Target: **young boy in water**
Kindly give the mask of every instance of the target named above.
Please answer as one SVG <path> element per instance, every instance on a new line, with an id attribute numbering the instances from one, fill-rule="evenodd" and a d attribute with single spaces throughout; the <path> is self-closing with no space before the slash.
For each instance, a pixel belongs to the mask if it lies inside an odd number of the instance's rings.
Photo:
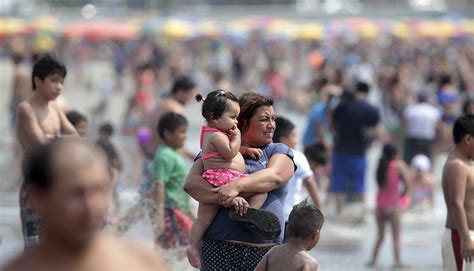
<path id="1" fill-rule="evenodd" d="M 324 217 L 321 211 L 313 205 L 309 204 L 307 200 L 305 200 L 293 207 L 289 217 L 288 225 L 287 229 L 291 240 L 286 244 L 273 247 L 263 258 L 256 268 L 256 271 L 275 270 L 286 270 L 284 271 L 297 270 L 312 271 L 317 270 L 319 265 L 317 260 L 311 257 L 307 252 L 316 246 L 320 238 L 320 232 L 324 221 Z"/>
<path id="2" fill-rule="evenodd" d="M 68 120 L 60 107 L 56 104 L 55 100 L 62 92 L 64 80 L 66 76 L 66 68 L 61 62 L 50 55 L 45 55 L 34 64 L 32 74 L 32 79 L 33 95 L 19 105 L 16 122 L 16 129 L 17 137 L 24 152 L 28 150 L 31 144 L 38 143 L 45 143 L 56 137 L 60 137 L 70 135 L 78 136 L 77 131 Z M 22 227 L 25 244 L 25 248 L 39 243 L 39 235 L 40 231 L 39 222 L 39 218 L 27 200 L 28 188 L 23 182 L 20 193 L 20 203 Z"/>

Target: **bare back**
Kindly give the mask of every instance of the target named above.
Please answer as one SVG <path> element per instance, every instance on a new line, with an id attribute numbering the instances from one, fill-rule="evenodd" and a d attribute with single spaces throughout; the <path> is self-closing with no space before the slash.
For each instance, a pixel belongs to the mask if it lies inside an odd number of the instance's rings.
<path id="1" fill-rule="evenodd" d="M 159 103 L 156 107 L 155 111 L 151 119 L 150 128 L 153 132 L 152 135 L 151 148 L 151 152 L 155 152 L 162 141 L 157 132 L 156 133 L 158 123 L 160 119 L 165 113 L 172 112 L 180 114 L 183 114 L 184 109 L 182 104 L 172 98 L 167 98 Z"/>
<path id="2" fill-rule="evenodd" d="M 88 270 L 114 271 L 117 270 L 138 270 L 149 271 L 168 270 L 160 256 L 151 251 L 133 243 L 121 240 L 111 236 L 103 236 L 84 251 L 75 253 L 71 252 L 67 254 L 62 252 L 54 252 L 50 249 L 46 249 L 41 246 L 31 249 L 6 266 L 5 271 L 23 271 L 34 270 L 38 271 L 61 270 L 65 271 Z"/>
<path id="3" fill-rule="evenodd" d="M 202 151 L 203 155 L 204 154 L 216 152 L 219 154 L 207 159 L 203 159 L 204 170 L 213 169 L 231 169 L 236 170 L 243 173 L 245 172 L 245 164 L 244 159 L 241 153 L 239 152 L 230 160 L 224 159 L 214 146 L 218 140 L 225 141 L 228 141 L 225 143 L 229 144 L 230 140 L 225 136 L 219 132 L 206 131 L 203 136 Z"/>
<path id="4" fill-rule="evenodd" d="M 313 258 L 305 251 L 300 251 L 296 252 L 291 249 L 290 250 L 288 245 L 283 245 L 272 248 L 267 254 L 262 261 L 266 261 L 266 268 L 262 269 L 257 268 L 256 270 L 287 271 L 313 271 L 318 270 L 318 262 Z"/>
<path id="5" fill-rule="evenodd" d="M 464 198 L 463 205 L 467 221 L 467 225 L 470 230 L 474 230 L 474 169 L 470 163 L 470 162 L 463 159 L 452 150 L 447 160 L 443 169 L 442 184 L 444 197 L 448 212 L 447 213 L 446 227 L 450 229 L 457 229 L 453 212 L 451 205 L 455 200 Z M 455 191 L 456 189 L 462 191 Z"/>
<path id="6" fill-rule="evenodd" d="M 20 104 L 18 111 L 18 117 L 16 125 L 17 136 L 24 152 L 33 142 L 43 142 L 48 139 L 65 134 L 72 134 L 76 133 L 75 129 L 67 120 L 63 113 L 55 103 L 54 101 L 50 101 L 47 106 L 43 107 L 40 106 L 31 98 Z"/>
<path id="7" fill-rule="evenodd" d="M 12 94 L 12 100 L 16 102 L 21 102 L 27 99 L 32 93 L 32 89 L 30 76 L 31 72 L 27 66 L 23 64 L 20 64 L 15 68 L 14 73 L 13 84 L 12 89 L 13 93 Z"/>

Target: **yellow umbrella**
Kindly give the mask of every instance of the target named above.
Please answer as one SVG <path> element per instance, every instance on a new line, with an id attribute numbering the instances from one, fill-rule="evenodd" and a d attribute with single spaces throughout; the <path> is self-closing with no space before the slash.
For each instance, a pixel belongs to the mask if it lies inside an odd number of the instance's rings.
<path id="1" fill-rule="evenodd" d="M 55 18 L 51 16 L 43 16 L 37 18 L 30 22 L 30 26 L 34 29 L 38 31 L 54 32 L 59 29 L 58 28 L 58 20 Z"/>
<path id="2" fill-rule="evenodd" d="M 270 23 L 267 30 L 269 34 L 282 35 L 290 38 L 294 38 L 297 37 L 298 31 L 298 26 L 294 23 L 290 21 L 282 20 L 278 19 L 270 22 Z"/>
<path id="3" fill-rule="evenodd" d="M 205 21 L 197 24 L 197 32 L 207 37 L 215 37 L 219 35 L 221 31 L 219 27 L 215 22 L 211 21 Z"/>
<path id="4" fill-rule="evenodd" d="M 407 23 L 399 21 L 401 22 L 395 22 L 392 28 L 392 31 L 394 35 L 400 38 L 407 38 L 410 36 L 411 32 L 409 25 Z"/>
<path id="5" fill-rule="evenodd" d="M 192 25 L 189 23 L 185 21 L 175 19 L 171 19 L 164 24 L 162 30 L 164 35 L 174 38 L 183 38 L 190 37 L 193 33 Z"/>
<path id="6" fill-rule="evenodd" d="M 472 20 L 466 20 L 461 23 L 460 27 L 462 32 L 466 33 L 467 34 L 474 35 L 474 19 L 470 19 Z"/>
<path id="7" fill-rule="evenodd" d="M 27 31 L 27 24 L 21 19 L 13 17 L 3 17 L 1 18 L 0 19 L 0 35 L 11 35 L 23 33 Z"/>
<path id="8" fill-rule="evenodd" d="M 359 26 L 359 31 L 361 36 L 365 38 L 374 38 L 378 36 L 379 32 L 379 28 L 376 24 L 375 22 L 366 20 L 368 21 L 362 21 Z"/>
<path id="9" fill-rule="evenodd" d="M 324 31 L 323 27 L 318 23 L 308 23 L 300 25 L 297 34 L 297 38 L 305 40 L 319 40 L 323 37 Z"/>

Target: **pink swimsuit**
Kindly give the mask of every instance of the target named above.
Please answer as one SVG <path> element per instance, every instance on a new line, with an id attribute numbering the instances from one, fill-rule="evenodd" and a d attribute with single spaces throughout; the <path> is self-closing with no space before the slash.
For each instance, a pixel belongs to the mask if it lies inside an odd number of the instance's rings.
<path id="1" fill-rule="evenodd" d="M 387 182 L 385 187 L 379 189 L 377 196 L 377 210 L 382 211 L 386 210 L 390 208 L 396 207 L 400 206 L 399 180 L 399 176 L 396 167 L 395 160 L 389 163 L 387 171 Z"/>
<path id="2" fill-rule="evenodd" d="M 213 186 L 218 187 L 222 186 L 247 175 L 236 170 L 230 169 L 223 169 L 209 169 L 202 173 L 202 177 Z M 215 128 L 203 126 L 201 131 L 200 142 L 200 146 L 202 150 L 202 145 L 204 133 L 209 131 L 212 132 L 219 132 L 227 135 L 230 139 L 230 135 L 227 133 Z M 219 155 L 219 152 L 212 152 L 210 153 L 202 153 L 202 158 L 203 160 L 211 158 Z"/>

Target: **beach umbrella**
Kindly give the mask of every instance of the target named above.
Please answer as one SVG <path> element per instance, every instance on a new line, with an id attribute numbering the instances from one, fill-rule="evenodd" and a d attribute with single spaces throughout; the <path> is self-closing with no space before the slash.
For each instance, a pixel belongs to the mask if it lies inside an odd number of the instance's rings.
<path id="1" fill-rule="evenodd" d="M 11 17 L 0 17 L 0 36 L 8 36 L 28 33 L 31 29 L 29 28 L 27 23 L 23 20 L 19 18 Z"/>
<path id="2" fill-rule="evenodd" d="M 36 18 L 29 22 L 30 27 L 35 31 L 40 32 L 56 32 L 58 29 L 58 22 L 57 18 L 50 16 L 42 16 Z"/>
<path id="3" fill-rule="evenodd" d="M 401 38 L 407 38 L 412 35 L 413 30 L 411 29 L 410 28 L 409 24 L 403 21 L 397 21 L 399 22 L 394 22 L 392 26 L 391 33 L 395 36 Z"/>
<path id="4" fill-rule="evenodd" d="M 324 32 L 324 28 L 318 23 L 304 23 L 306 24 L 301 24 L 298 28 L 296 37 L 299 39 L 306 40 L 319 40 L 323 38 Z"/>
<path id="5" fill-rule="evenodd" d="M 134 39 L 138 37 L 139 28 L 133 25 L 122 22 L 107 19 L 103 20 L 89 21 L 81 20 L 71 24 L 65 29 L 64 33 L 66 37 L 73 39 L 79 38 L 83 38 L 87 39 L 91 41 L 120 40 L 130 40 Z"/>
<path id="6" fill-rule="evenodd" d="M 190 23 L 186 21 L 177 19 L 170 19 L 164 23 L 162 29 L 162 33 L 166 36 L 173 38 L 188 38 L 192 36 L 194 32 L 193 25 Z"/>
<path id="7" fill-rule="evenodd" d="M 220 28 L 215 22 L 211 21 L 203 21 L 197 23 L 195 28 L 196 34 L 196 35 L 201 36 L 212 38 L 218 37 L 221 33 L 221 29 Z"/>
<path id="8" fill-rule="evenodd" d="M 298 33 L 298 25 L 290 21 L 284 20 L 278 20 L 280 19 L 271 21 L 267 27 L 267 34 L 268 34 L 270 38 L 275 38 L 292 39 L 296 38 Z"/>

